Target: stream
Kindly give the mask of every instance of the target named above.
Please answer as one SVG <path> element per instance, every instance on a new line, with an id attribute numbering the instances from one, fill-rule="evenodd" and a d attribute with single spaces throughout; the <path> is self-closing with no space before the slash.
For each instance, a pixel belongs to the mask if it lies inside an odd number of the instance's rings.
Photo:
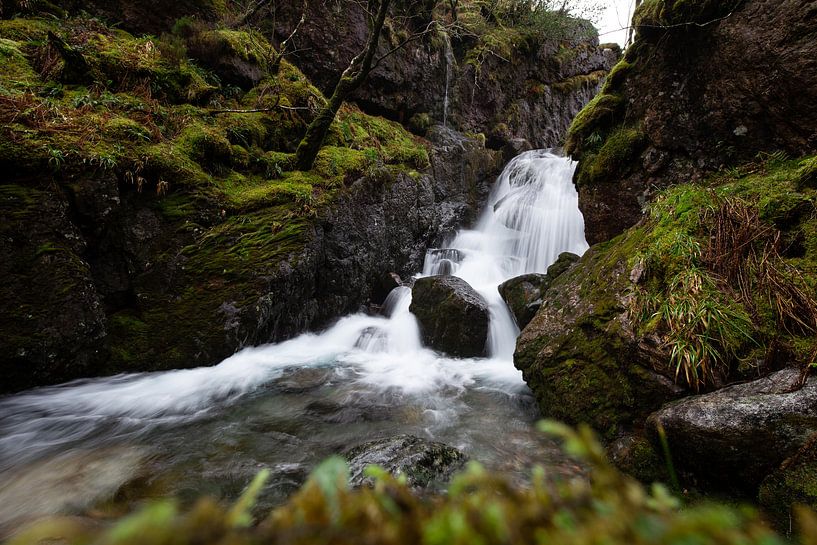
<path id="1" fill-rule="evenodd" d="M 429 250 L 421 276 L 451 273 L 469 282 L 490 303 L 489 358 L 451 359 L 422 346 L 418 324 L 409 310 L 412 290 L 402 286 L 389 294 L 382 317 L 360 314 L 343 317 L 323 333 L 305 334 L 286 342 L 245 349 L 213 367 L 90 379 L 32 390 L 0 398 L 0 536 L 29 519 L 51 514 L 119 515 L 145 499 L 175 496 L 186 502 L 205 494 L 228 501 L 235 498 L 262 467 L 270 470 L 271 477 L 261 499 L 262 507 L 278 505 L 302 484 L 311 469 L 324 458 L 371 440 L 405 433 L 449 444 L 490 468 L 523 480 L 533 464 L 542 464 L 552 475 L 571 475 L 581 470 L 552 442 L 537 432 L 534 423 L 542 417 L 512 360 L 518 329 L 496 288 L 505 280 L 529 272 L 543 272 L 564 251 L 582 254 L 587 248 L 577 194 L 572 182 L 575 163 L 544 150 L 525 152 L 506 165 L 476 226 L 458 232 L 446 248 Z"/>

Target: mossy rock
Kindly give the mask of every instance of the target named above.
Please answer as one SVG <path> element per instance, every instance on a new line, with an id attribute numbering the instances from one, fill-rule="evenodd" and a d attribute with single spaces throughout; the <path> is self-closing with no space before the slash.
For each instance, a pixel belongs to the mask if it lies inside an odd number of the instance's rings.
<path id="1" fill-rule="evenodd" d="M 611 94 L 601 93 L 583 108 L 573 121 L 568 131 L 565 146 L 565 152 L 580 158 L 580 153 L 588 144 L 592 144 L 593 135 L 596 134 L 599 141 L 602 139 L 601 132 L 612 126 L 620 114 L 624 106 L 624 98 L 619 94 Z"/>
<path id="2" fill-rule="evenodd" d="M 813 435 L 795 455 L 788 459 L 773 473 L 764 479 L 760 487 L 758 497 L 760 503 L 764 510 L 773 516 L 775 521 L 784 527 L 788 525 L 794 511 L 794 507 L 798 505 L 806 506 L 812 509 L 817 509 L 817 435 Z"/>
<path id="3" fill-rule="evenodd" d="M 640 129 L 621 127 L 612 132 L 604 141 L 603 145 L 596 152 L 586 151 L 581 159 L 576 177 L 577 186 L 593 184 L 605 181 L 621 179 L 628 170 L 639 166 L 638 159 L 646 144 L 646 137 Z"/>
<path id="4" fill-rule="evenodd" d="M 666 401 L 678 395 L 679 391 L 671 382 L 652 371 L 651 354 L 640 349 L 629 318 L 627 298 L 632 286 L 630 278 L 631 260 L 645 240 L 645 230 L 634 229 L 612 241 L 591 248 L 576 265 L 557 278 L 545 294 L 540 310 L 520 336 L 513 361 L 535 394 L 542 413 L 568 422 L 589 424 L 607 439 L 613 439 L 621 432 L 629 429 Z"/>
<path id="5" fill-rule="evenodd" d="M 817 158 L 811 158 L 811 159 L 803 161 L 800 169 L 797 175 L 797 186 L 798 190 L 811 189 L 817 189 Z"/>
<path id="6" fill-rule="evenodd" d="M 415 282 L 412 292 L 411 312 L 415 315 L 419 323 L 424 342 L 430 347 L 455 357 L 480 357 L 486 355 L 486 346 L 490 316 L 487 301 L 464 280 L 453 276 L 433 276 L 419 279 Z"/>

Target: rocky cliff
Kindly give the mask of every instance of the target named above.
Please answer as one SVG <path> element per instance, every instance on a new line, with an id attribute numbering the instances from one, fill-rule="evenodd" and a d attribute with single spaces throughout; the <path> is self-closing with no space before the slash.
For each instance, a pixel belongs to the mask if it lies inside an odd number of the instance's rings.
<path id="1" fill-rule="evenodd" d="M 759 0 L 734 0 L 726 2 L 693 1 L 673 4 L 660 0 L 645 0 L 634 17 L 638 37 L 591 106 L 573 124 L 566 149 L 582 162 L 577 178 L 590 243 L 608 240 L 638 221 L 654 189 L 674 183 L 697 180 L 706 174 L 750 160 L 760 153 L 781 151 L 795 157 L 817 151 L 817 87 L 817 6 L 810 0 L 765 1 Z"/>
<path id="2" fill-rule="evenodd" d="M 578 23 L 570 30 L 559 29 L 555 38 L 545 39 L 511 26 L 497 27 L 487 23 L 463 1 L 456 24 L 438 7 L 419 17 L 408 17 L 402 2 L 396 2 L 392 22 L 381 45 L 380 55 L 387 55 L 392 47 L 401 46 L 381 62 L 362 89 L 357 92 L 356 99 L 364 110 L 412 125 L 420 133 L 430 121 L 443 122 L 460 131 L 486 134 L 489 148 L 499 149 L 512 138 L 525 138 L 534 148 L 561 147 L 567 129 L 575 115 L 597 92 L 605 76 L 619 56 L 618 45 L 600 46 L 589 23 Z M 363 6 L 355 3 L 341 5 L 309 0 L 304 23 L 295 39 L 297 49 L 292 56 L 301 69 L 323 90 L 331 89 L 350 60 L 363 48 L 368 30 Z M 270 20 L 268 32 L 280 40 L 289 34 L 301 16 L 301 3 L 291 2 L 276 7 L 278 11 L 260 10 L 255 17 L 262 29 Z M 406 36 L 437 28 L 431 19 L 439 21 L 440 28 L 402 45 Z"/>

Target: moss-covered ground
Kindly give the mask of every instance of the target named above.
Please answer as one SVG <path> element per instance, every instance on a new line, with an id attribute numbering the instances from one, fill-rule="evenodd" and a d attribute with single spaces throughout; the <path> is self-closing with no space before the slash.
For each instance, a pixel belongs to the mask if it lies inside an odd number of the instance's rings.
<path id="1" fill-rule="evenodd" d="M 77 181 L 115 177 L 123 199 L 155 213 L 163 231 L 152 238 L 150 271 L 138 271 L 139 304 L 109 309 L 110 369 L 151 368 L 155 365 L 188 366 L 196 363 L 185 356 L 210 349 L 198 339 L 223 302 L 248 305 L 278 269 L 279 262 L 302 252 L 323 212 L 352 181 L 371 172 L 398 169 L 409 172 L 429 166 L 426 144 L 393 122 L 363 114 L 353 106 L 343 106 L 312 172 L 293 171 L 293 152 L 311 118 L 326 99 L 294 66 L 283 60 L 277 73 L 267 70 L 275 49 L 258 33 L 180 19 L 173 32 L 159 36 L 136 36 L 86 16 L 59 20 L 30 18 L 0 19 L 0 183 L 70 194 Z M 222 82 L 219 74 L 188 58 L 204 44 L 214 47 L 220 56 L 234 56 L 256 67 L 263 77 L 249 90 Z"/>

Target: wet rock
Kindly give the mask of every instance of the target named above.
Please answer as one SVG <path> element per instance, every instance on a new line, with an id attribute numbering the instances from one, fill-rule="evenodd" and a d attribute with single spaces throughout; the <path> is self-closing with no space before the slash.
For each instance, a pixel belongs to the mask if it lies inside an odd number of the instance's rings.
<path id="1" fill-rule="evenodd" d="M 287 372 L 272 384 L 284 393 L 297 394 L 308 392 L 319 388 L 328 382 L 334 371 L 329 368 L 303 367 L 299 368 L 295 368 Z"/>
<path id="2" fill-rule="evenodd" d="M 467 458 L 460 450 L 442 443 L 429 441 L 410 435 L 401 435 L 394 437 L 372 441 L 353 448 L 345 454 L 350 466 L 350 485 L 357 487 L 372 484 L 372 480 L 364 475 L 365 468 L 370 465 L 378 465 L 395 476 L 405 475 L 409 486 L 420 489 L 428 489 L 445 484 L 451 477 L 453 473 L 463 466 Z"/>
<path id="3" fill-rule="evenodd" d="M 529 141 L 523 138 L 511 138 L 502 148 L 503 157 L 507 161 L 509 161 L 518 155 L 533 148 Z"/>
<path id="4" fill-rule="evenodd" d="M 500 294 L 512 313 L 519 328 L 524 329 L 537 313 L 542 304 L 542 297 L 555 279 L 562 274 L 574 263 L 580 258 L 576 255 L 567 252 L 560 255 L 557 261 L 548 268 L 547 274 L 528 274 L 510 279 L 499 286 Z"/>
<path id="5" fill-rule="evenodd" d="M 810 377 L 803 387 L 799 386 L 801 372 L 797 369 L 786 369 L 759 380 L 726 388 L 712 393 L 688 398 L 669 404 L 648 418 L 648 431 L 653 441 L 657 445 L 659 426 L 664 428 L 672 457 L 677 467 L 707 481 L 730 488 L 753 490 L 763 478 L 800 449 L 809 437 L 817 431 L 817 378 Z"/>
<path id="6" fill-rule="evenodd" d="M 465 280 L 452 276 L 432 276 L 417 280 L 412 291 L 412 302 L 409 310 L 416 316 L 419 323 L 424 342 L 430 347 L 455 357 L 479 357 L 484 355 L 490 319 L 487 302 Z"/>
<path id="7" fill-rule="evenodd" d="M 336 424 L 347 424 L 365 422 L 383 422 L 393 420 L 399 415 L 400 408 L 393 404 L 380 400 L 362 398 L 338 401 L 326 399 L 312 401 L 306 408 L 307 414 L 324 422 Z"/>

